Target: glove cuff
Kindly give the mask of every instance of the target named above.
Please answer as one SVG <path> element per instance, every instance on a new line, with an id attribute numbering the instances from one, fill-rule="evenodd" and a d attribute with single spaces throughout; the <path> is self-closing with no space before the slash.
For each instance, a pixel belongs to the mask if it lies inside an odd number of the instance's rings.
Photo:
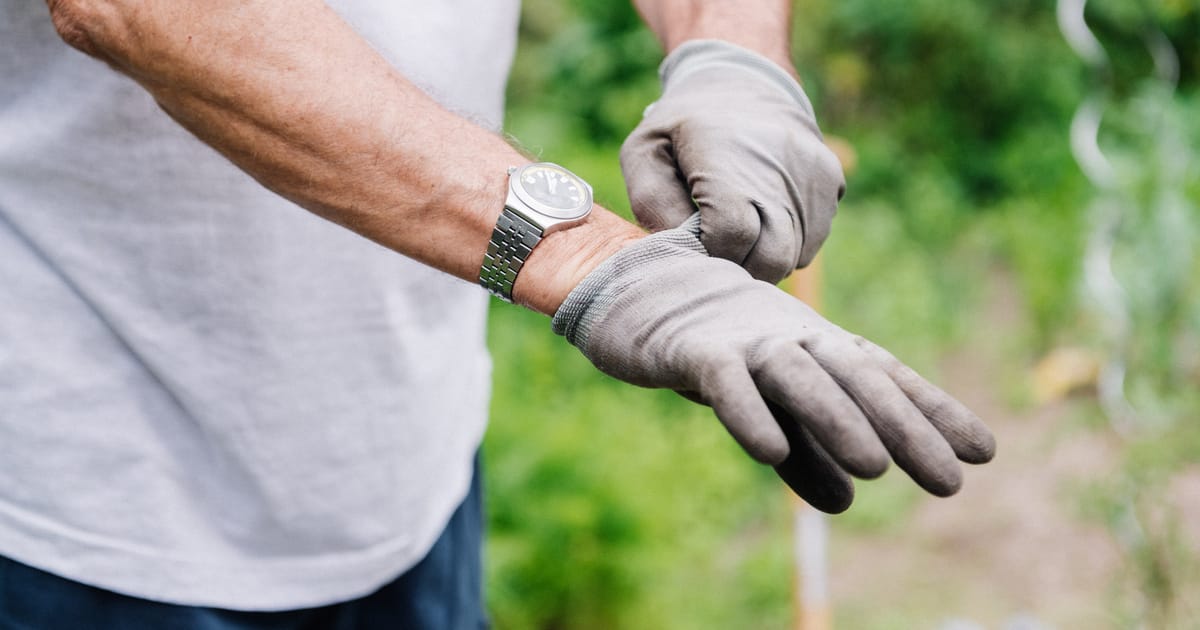
<path id="1" fill-rule="evenodd" d="M 553 316 L 552 327 L 554 332 L 565 337 L 573 345 L 586 352 L 586 345 L 592 325 L 604 318 L 616 297 L 643 275 L 637 269 L 671 258 L 708 257 L 707 252 L 699 239 L 700 218 L 697 212 L 678 227 L 652 234 L 621 250 L 603 262 L 573 289 Z"/>
<path id="2" fill-rule="evenodd" d="M 814 110 L 807 96 L 797 81 L 778 64 L 764 56 L 750 50 L 722 40 L 710 39 L 695 39 L 682 43 L 664 59 L 659 68 L 659 75 L 665 91 L 672 81 L 678 81 L 698 70 L 720 66 L 727 66 L 755 72 L 793 98 L 810 117 L 815 119 Z"/>

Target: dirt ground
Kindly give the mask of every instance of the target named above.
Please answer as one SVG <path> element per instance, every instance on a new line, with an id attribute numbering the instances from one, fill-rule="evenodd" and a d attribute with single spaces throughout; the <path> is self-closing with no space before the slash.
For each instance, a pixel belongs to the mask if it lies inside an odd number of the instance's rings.
<path id="1" fill-rule="evenodd" d="M 1114 615 L 1114 598 L 1130 599 L 1127 557 L 1107 527 L 1081 513 L 1080 487 L 1113 469 L 1119 444 L 1111 432 L 1077 421 L 1093 405 L 1086 399 L 1071 399 L 1016 412 L 995 384 L 1014 375 L 1004 371 L 1015 362 L 1005 351 L 1006 334 L 1013 333 L 1017 310 L 1012 291 L 999 282 L 989 300 L 986 315 L 990 332 L 946 359 L 938 381 L 988 421 L 998 437 L 998 456 L 989 465 L 967 468 L 963 492 L 950 499 L 923 498 L 908 517 L 879 533 L 848 531 L 833 522 L 830 558 L 831 586 L 839 628 L 869 629 L 914 628 L 1058 629 L 1064 630 L 1125 627 Z M 1182 517 L 1182 538 L 1193 554 L 1200 554 L 1200 464 L 1175 478 L 1169 495 Z"/>

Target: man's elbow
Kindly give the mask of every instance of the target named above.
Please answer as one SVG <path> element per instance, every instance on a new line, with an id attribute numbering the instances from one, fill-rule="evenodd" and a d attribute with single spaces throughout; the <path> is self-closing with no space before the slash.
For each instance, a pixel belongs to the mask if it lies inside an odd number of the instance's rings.
<path id="1" fill-rule="evenodd" d="M 55 29 L 61 38 L 69 45 L 91 56 L 107 59 L 107 55 L 104 50 L 111 37 L 115 24 L 119 24 L 120 9 L 112 2 L 105 0 L 47 0 L 51 18 Z"/>

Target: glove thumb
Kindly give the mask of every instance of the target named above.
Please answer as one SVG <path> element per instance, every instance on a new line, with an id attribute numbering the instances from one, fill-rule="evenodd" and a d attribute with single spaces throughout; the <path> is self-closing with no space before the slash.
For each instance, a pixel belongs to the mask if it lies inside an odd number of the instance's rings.
<path id="1" fill-rule="evenodd" d="M 651 131 L 643 127 L 637 128 L 627 139 L 620 150 L 620 161 L 633 213 L 642 227 L 654 232 L 677 227 L 697 210 L 686 182 L 679 171 L 672 151 L 670 138 L 662 131 Z"/>

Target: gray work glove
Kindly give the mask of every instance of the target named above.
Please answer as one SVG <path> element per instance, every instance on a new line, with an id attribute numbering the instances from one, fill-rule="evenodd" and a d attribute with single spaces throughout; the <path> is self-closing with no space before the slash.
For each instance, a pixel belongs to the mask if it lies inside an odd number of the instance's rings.
<path id="1" fill-rule="evenodd" d="M 701 240 L 711 254 L 744 266 L 756 278 L 774 283 L 811 261 L 829 233 L 830 225 L 846 184 L 839 161 L 823 141 L 808 99 L 795 79 L 776 63 L 749 50 L 718 40 L 692 40 L 681 45 L 666 58 L 659 69 L 664 91 L 623 145 L 620 157 L 633 212 L 641 224 L 652 232 L 677 226 L 699 208 L 701 219 Z"/>
<path id="2" fill-rule="evenodd" d="M 961 485 L 961 469 L 955 458 L 972 463 L 986 463 L 994 453 L 994 439 L 983 423 L 967 408 L 877 346 L 830 323 L 800 301 L 768 283 L 754 280 L 744 269 L 728 261 L 707 256 L 699 237 L 699 218 L 693 217 L 678 228 L 653 234 L 625 248 L 601 264 L 570 293 L 553 318 L 553 328 L 581 350 L 602 372 L 638 386 L 672 389 L 711 407 L 730 433 L 752 457 L 771 466 L 805 501 L 826 512 L 841 512 L 854 498 L 849 474 L 868 479 L 883 474 L 891 456 L 922 488 L 941 497 L 955 493 Z"/>

